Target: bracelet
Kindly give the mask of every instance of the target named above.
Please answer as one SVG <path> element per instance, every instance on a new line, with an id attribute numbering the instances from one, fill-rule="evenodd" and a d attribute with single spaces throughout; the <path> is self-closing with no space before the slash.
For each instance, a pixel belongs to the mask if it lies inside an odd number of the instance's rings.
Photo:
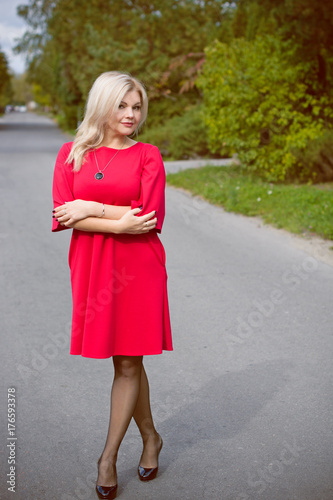
<path id="1" fill-rule="evenodd" d="M 105 213 L 105 207 L 103 202 L 102 207 L 102 213 L 99 217 L 99 218 L 104 217 Z"/>

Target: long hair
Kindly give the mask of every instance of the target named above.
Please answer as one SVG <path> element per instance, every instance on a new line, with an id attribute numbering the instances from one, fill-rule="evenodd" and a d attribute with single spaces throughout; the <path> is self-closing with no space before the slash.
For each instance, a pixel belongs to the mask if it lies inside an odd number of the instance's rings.
<path id="1" fill-rule="evenodd" d="M 141 100 L 141 119 L 138 125 L 137 130 L 141 127 L 146 119 L 148 110 L 148 100 L 146 92 L 143 85 L 140 81 L 128 74 L 115 71 L 109 71 L 101 74 L 95 81 L 89 93 L 84 118 L 77 131 L 71 151 L 66 161 L 68 163 L 75 162 L 73 171 L 79 171 L 85 160 L 85 155 L 88 150 L 98 147 L 103 142 L 106 127 L 109 119 L 115 113 L 124 97 L 127 92 L 135 90 L 139 93 Z"/>

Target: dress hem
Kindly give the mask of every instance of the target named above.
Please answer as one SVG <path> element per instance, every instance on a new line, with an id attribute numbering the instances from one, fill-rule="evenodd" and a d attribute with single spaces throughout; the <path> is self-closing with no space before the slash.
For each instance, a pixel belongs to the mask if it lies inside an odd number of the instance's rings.
<path id="1" fill-rule="evenodd" d="M 154 352 L 135 354 L 119 353 L 115 353 L 105 356 L 91 356 L 80 353 L 75 353 L 71 352 L 69 353 L 70 355 L 79 356 L 86 358 L 95 359 L 108 359 L 114 356 L 121 356 L 119 355 L 126 356 L 144 356 L 155 355 L 159 355 L 163 353 L 163 351 L 169 351 L 169 352 L 173 351 L 173 347 L 168 349 L 164 349 L 160 351 L 156 352 Z"/>

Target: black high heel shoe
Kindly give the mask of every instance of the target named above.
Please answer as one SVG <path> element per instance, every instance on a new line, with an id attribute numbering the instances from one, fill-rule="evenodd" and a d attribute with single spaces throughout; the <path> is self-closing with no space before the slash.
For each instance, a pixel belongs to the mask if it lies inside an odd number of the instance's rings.
<path id="1" fill-rule="evenodd" d="M 96 484 L 96 492 L 99 499 L 113 500 L 116 498 L 118 485 L 117 484 L 113 486 L 101 486 Z M 97 463 L 98 469 L 100 462 L 101 458 L 100 457 Z"/>
<path id="2" fill-rule="evenodd" d="M 138 467 L 138 471 L 139 479 L 142 481 L 148 481 L 152 480 L 156 477 L 158 470 L 158 466 L 153 468 L 145 468 L 140 465 Z M 160 447 L 158 453 L 158 457 L 160 453 L 163 445 L 163 441 L 161 437 L 161 442 Z"/>
<path id="3" fill-rule="evenodd" d="M 118 485 L 113 486 L 109 487 L 104 486 L 96 485 L 96 492 L 98 496 L 99 500 L 100 499 L 114 500 L 116 498 Z"/>

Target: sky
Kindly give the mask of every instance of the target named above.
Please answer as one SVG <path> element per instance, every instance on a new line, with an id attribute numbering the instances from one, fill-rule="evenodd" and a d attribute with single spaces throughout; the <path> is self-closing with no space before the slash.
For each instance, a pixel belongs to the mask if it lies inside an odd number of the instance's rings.
<path id="1" fill-rule="evenodd" d="M 16 13 L 17 5 L 28 4 L 28 0 L 0 0 L 0 48 L 5 54 L 11 70 L 17 74 L 24 72 L 25 68 L 25 55 L 15 55 L 12 50 L 12 48 L 15 44 L 15 38 L 21 37 L 25 31 L 27 26 L 22 18 L 18 17 Z"/>

